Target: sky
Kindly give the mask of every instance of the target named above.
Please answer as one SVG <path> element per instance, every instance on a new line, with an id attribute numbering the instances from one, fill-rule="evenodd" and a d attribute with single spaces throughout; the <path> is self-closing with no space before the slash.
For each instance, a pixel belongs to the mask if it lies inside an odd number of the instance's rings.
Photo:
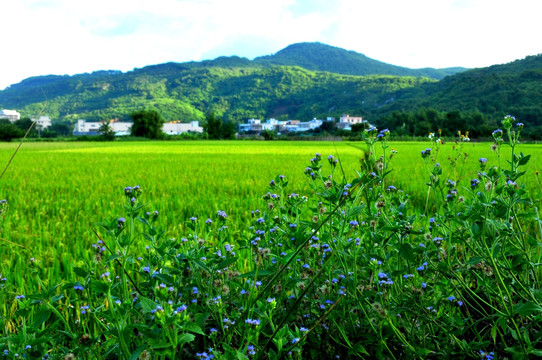
<path id="1" fill-rule="evenodd" d="M 248 0 L 0 0 L 0 90 L 31 76 L 73 74 L 104 70 L 128 71 L 145 66 L 167 62 L 199 61 L 224 56 L 236 55 L 249 58 L 272 54 L 293 43 L 315 41 L 361 53 L 371 58 L 391 64 L 413 68 L 430 67 L 439 68 L 457 66 L 472 68 L 504 63 L 542 53 L 540 16 L 542 8 L 542 0 L 275 0 L 268 1 Z"/>

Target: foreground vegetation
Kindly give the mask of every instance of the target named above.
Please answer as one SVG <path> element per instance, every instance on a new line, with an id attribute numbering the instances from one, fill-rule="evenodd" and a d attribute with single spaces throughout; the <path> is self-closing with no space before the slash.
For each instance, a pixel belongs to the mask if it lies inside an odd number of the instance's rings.
<path id="1" fill-rule="evenodd" d="M 72 356 L 84 358 L 299 358 L 365 357 L 370 358 L 512 357 L 520 358 L 540 356 L 540 243 L 542 234 L 538 212 L 541 190 L 536 170 L 541 163 L 539 147 L 517 144 L 521 128 L 505 118 L 505 132 L 494 132 L 495 145 L 463 142 L 441 144 L 437 137 L 426 143 L 389 144 L 389 131 L 367 130 L 365 145 L 322 143 L 310 144 L 237 142 L 114 144 L 33 144 L 15 161 L 2 190 L 10 195 L 3 225 L 2 308 L 0 350 L 9 358 L 61 358 Z M 321 154 L 311 155 L 315 147 Z"/>

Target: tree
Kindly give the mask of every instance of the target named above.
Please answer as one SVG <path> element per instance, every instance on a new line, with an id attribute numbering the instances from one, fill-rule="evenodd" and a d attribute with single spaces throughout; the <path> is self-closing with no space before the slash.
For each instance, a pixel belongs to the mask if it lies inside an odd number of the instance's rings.
<path id="1" fill-rule="evenodd" d="M 221 135 L 222 119 L 218 117 L 213 113 L 208 113 L 206 117 L 206 124 L 203 126 L 210 139 L 220 139 Z"/>
<path id="2" fill-rule="evenodd" d="M 24 136 L 24 132 L 17 127 L 8 120 L 2 120 L 4 119 L 0 120 L 0 140 L 4 141 L 8 141 L 8 142 L 15 138 L 19 138 Z"/>
<path id="3" fill-rule="evenodd" d="M 106 122 L 103 122 L 99 129 L 99 132 L 102 138 L 107 141 L 111 141 L 115 139 L 115 133 L 111 126 L 109 122 L 105 121 Z"/>
<path id="4" fill-rule="evenodd" d="M 55 123 L 48 127 L 42 132 L 42 136 L 47 138 L 51 138 L 59 136 L 69 136 L 72 130 L 71 126 L 68 125 L 63 123 Z"/>
<path id="5" fill-rule="evenodd" d="M 235 137 L 235 126 L 232 122 L 228 121 L 223 121 L 221 127 L 221 138 L 224 139 L 234 139 Z"/>
<path id="6" fill-rule="evenodd" d="M 334 134 L 337 129 L 334 121 L 325 121 L 317 128 L 316 128 L 314 132 L 317 133 L 321 133 Z"/>
<path id="7" fill-rule="evenodd" d="M 163 134 L 162 128 L 164 121 L 158 111 L 154 109 L 143 109 L 130 113 L 133 123 L 131 130 L 132 135 L 135 136 L 145 137 L 153 139 L 160 139 L 164 137 L 164 132 Z"/>
<path id="8" fill-rule="evenodd" d="M 203 126 L 208 135 L 209 139 L 230 139 L 234 138 L 235 132 L 235 125 L 231 122 L 226 122 L 222 120 L 222 118 L 218 117 L 213 113 L 208 113 L 206 119 L 206 124 Z"/>
<path id="9" fill-rule="evenodd" d="M 32 127 L 32 128 L 27 136 L 32 137 L 36 135 L 36 127 L 37 126 L 33 125 L 33 121 L 28 117 L 24 117 L 12 123 L 15 125 L 15 126 L 25 133 L 27 132 L 30 127 Z"/>

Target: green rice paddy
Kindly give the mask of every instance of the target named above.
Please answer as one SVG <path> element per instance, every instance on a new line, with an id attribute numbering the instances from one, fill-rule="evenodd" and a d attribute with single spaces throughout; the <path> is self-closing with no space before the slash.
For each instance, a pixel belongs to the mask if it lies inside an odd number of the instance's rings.
<path id="1" fill-rule="evenodd" d="M 56 280 L 66 275 L 76 259 L 88 259 L 92 256 L 91 245 L 97 241 L 91 229 L 97 222 L 118 217 L 122 212 L 124 187 L 140 185 L 144 192 L 143 199 L 160 212 L 160 221 L 168 230 L 168 236 L 181 238 L 188 217 L 205 218 L 223 209 L 232 220 L 233 228 L 247 224 L 250 211 L 265 206 L 260 196 L 266 193 L 269 181 L 280 173 L 289 179 L 289 191 L 304 194 L 309 191 L 303 170 L 315 153 L 321 153 L 324 158 L 331 154 L 339 158 L 346 176 L 351 179 L 359 169 L 366 147 L 363 142 L 292 142 L 188 141 L 182 142 L 46 143 L 25 143 L 0 182 L 0 198 L 7 199 L 9 207 L 3 218 L 0 236 L 0 273 L 16 272 L 21 275 L 13 277 L 16 289 L 27 290 L 34 285 L 22 276 L 25 272 L 30 258 L 40 262 L 49 271 L 48 278 Z M 392 172 L 387 181 L 411 195 L 411 201 L 419 207 L 425 203 L 427 191 L 427 170 L 419 152 L 432 144 L 428 142 L 389 143 L 398 152 L 391 160 Z M 467 186 L 478 170 L 478 157 L 488 158 L 488 166 L 497 165 L 497 156 L 490 148 L 490 143 L 465 143 L 461 149 L 454 150 L 453 143 L 441 145 L 437 159 L 443 168 L 443 178 L 460 178 L 459 187 Z M 538 145 L 520 145 L 519 151 L 533 155 L 523 178 L 537 202 L 541 192 L 536 173 L 542 166 L 542 148 Z M 18 144 L 0 144 L 0 163 L 4 168 Z M 455 169 L 450 167 L 448 157 L 462 154 Z M 468 154 L 463 166 L 464 153 Z"/>

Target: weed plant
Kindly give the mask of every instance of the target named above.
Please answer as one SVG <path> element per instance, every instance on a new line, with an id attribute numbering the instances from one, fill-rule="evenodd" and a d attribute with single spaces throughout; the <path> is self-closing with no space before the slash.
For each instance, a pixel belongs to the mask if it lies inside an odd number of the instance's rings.
<path id="1" fill-rule="evenodd" d="M 503 121 L 503 129 L 493 132 L 496 160 L 478 159 L 478 171 L 469 178 L 463 169 L 462 143 L 457 142 L 457 154 L 440 163 L 438 139 L 422 151 L 419 161 L 426 174 L 425 207 L 413 207 L 408 194 L 390 180 L 397 152 L 388 145 L 389 131 L 372 128 L 365 131 L 366 153 L 356 178 L 348 180 L 338 157 L 316 154 L 303 170 L 311 189 L 305 195 L 291 192 L 288 178 L 280 175 L 271 180 L 262 197 L 262 206 L 250 211 L 248 225 L 239 232 L 231 231 L 231 217 L 221 209 L 208 218 L 187 217 L 183 233 L 173 236 L 160 225 L 161 213 L 145 202 L 145 191 L 138 186 L 124 187 L 124 213 L 94 226 L 95 238 L 88 250 L 93 256 L 73 269 L 78 279 L 52 283 L 43 277 L 44 269 L 33 262 L 24 276 L 38 280 L 40 291 L 15 295 L 8 284 L 0 289 L 0 300 L 9 305 L 9 312 L 1 320 L 0 352 L 6 358 L 81 359 L 204 359 L 457 358 L 489 359 L 500 358 L 533 358 L 542 356 L 540 266 L 542 230 L 538 208 L 522 180 L 531 155 L 516 152 L 523 125 L 508 115 Z M 506 145 L 511 149 L 508 160 L 501 156 Z M 8 274 L 1 274 L 0 282 L 9 284 Z M 145 242 L 145 251 L 136 244 Z"/>

